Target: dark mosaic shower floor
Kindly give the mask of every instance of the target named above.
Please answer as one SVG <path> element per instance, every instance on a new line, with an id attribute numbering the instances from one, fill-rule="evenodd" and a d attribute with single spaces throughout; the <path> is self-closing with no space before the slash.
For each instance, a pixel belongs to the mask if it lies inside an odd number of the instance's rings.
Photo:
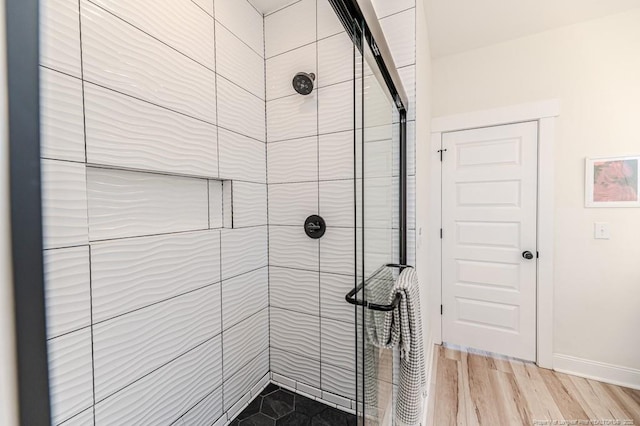
<path id="1" fill-rule="evenodd" d="M 229 426 L 356 426 L 356 416 L 336 409 L 316 401 L 297 394 L 292 393 L 274 384 L 269 384 Z"/>

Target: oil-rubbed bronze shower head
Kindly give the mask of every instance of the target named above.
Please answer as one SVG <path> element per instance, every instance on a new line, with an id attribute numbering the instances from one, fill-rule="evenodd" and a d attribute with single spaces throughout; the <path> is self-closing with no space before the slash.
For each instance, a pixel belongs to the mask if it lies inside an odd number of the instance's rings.
<path id="1" fill-rule="evenodd" d="M 315 73 L 310 73 L 298 72 L 294 77 L 292 83 L 293 87 L 298 93 L 302 95 L 306 95 L 310 94 L 313 90 L 315 77 Z"/>

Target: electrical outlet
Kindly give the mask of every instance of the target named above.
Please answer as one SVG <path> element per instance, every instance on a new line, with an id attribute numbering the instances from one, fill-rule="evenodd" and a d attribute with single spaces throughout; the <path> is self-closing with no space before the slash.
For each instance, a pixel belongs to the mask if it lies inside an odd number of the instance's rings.
<path id="1" fill-rule="evenodd" d="M 603 239 L 607 240 L 610 239 L 610 233 L 609 224 L 607 223 L 601 222 L 597 222 L 595 223 L 594 224 L 594 238 L 597 239 Z"/>

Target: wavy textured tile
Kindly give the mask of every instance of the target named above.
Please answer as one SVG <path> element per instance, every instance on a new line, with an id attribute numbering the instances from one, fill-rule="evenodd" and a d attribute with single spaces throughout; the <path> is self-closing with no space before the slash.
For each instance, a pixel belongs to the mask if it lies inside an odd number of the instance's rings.
<path id="1" fill-rule="evenodd" d="M 377 15 L 379 19 L 405 10 L 411 8 L 415 7 L 416 3 L 415 0 L 397 0 L 393 2 L 389 2 L 385 0 L 373 0 L 372 3 Z"/>
<path id="2" fill-rule="evenodd" d="M 224 208 L 225 206 L 223 194 L 224 194 L 223 181 L 219 180 L 209 180 L 208 183 L 209 205 L 209 229 L 216 229 L 224 226 Z M 232 206 L 227 206 L 228 210 L 230 210 Z M 228 184 L 230 185 L 233 183 L 228 180 Z"/>
<path id="3" fill-rule="evenodd" d="M 408 99 L 408 103 L 407 120 L 415 121 L 416 117 L 416 65 L 411 65 L 399 69 L 398 72 L 404 88 L 407 94 Z"/>
<path id="4" fill-rule="evenodd" d="M 134 236 L 208 229 L 207 180 L 174 176 L 96 168 L 89 167 L 87 171 L 87 187 L 89 211 L 89 233 L 92 240 L 109 239 Z"/>
<path id="5" fill-rule="evenodd" d="M 217 177 L 217 130 L 215 126 L 128 96 L 91 84 L 85 84 L 85 113 L 87 142 L 87 158 L 89 163 L 127 168 L 200 176 Z"/>
<path id="6" fill-rule="evenodd" d="M 320 39 L 345 31 L 343 26 L 328 0 L 317 0 L 317 38 Z M 388 0 L 382 0 L 385 2 Z"/>
<path id="7" fill-rule="evenodd" d="M 213 0 L 193 0 L 201 9 L 210 15 L 213 16 L 214 12 L 214 4 Z"/>
<path id="8" fill-rule="evenodd" d="M 84 426 L 93 425 L 94 423 L 93 407 L 91 407 L 61 424 L 64 426 Z"/>
<path id="9" fill-rule="evenodd" d="M 398 211 L 397 205 L 399 184 L 397 178 L 385 177 L 381 178 L 366 178 L 363 183 L 364 197 L 364 226 L 367 228 L 389 228 L 394 225 L 393 221 L 394 213 Z"/>
<path id="10" fill-rule="evenodd" d="M 91 330 L 87 328 L 48 341 L 49 363 L 49 373 L 52 413 L 52 421 L 57 424 L 81 412 L 93 404 Z"/>
<path id="11" fill-rule="evenodd" d="M 266 103 L 267 115 L 267 141 L 270 142 L 307 137 L 318 134 L 318 108 L 317 101 L 318 91 L 314 90 L 311 94 L 304 96 L 297 94 L 269 101 Z"/>
<path id="12" fill-rule="evenodd" d="M 272 307 L 270 317 L 271 346 L 286 351 L 314 359 L 320 359 L 320 322 L 319 317 Z"/>
<path id="13" fill-rule="evenodd" d="M 353 275 L 355 268 L 355 250 L 354 246 L 355 236 L 353 228 L 335 228 L 327 227 L 327 230 L 320 243 L 320 271 L 325 272 L 349 275 Z M 367 241 L 365 250 L 369 248 L 369 244 Z"/>
<path id="14" fill-rule="evenodd" d="M 47 335 L 49 339 L 65 333 L 91 325 L 90 267 L 89 262 L 89 246 L 49 250 L 44 250 L 44 259 L 47 313 Z"/>
<path id="15" fill-rule="evenodd" d="M 269 348 L 269 313 L 266 307 L 261 312 L 237 324 L 223 332 L 223 361 L 224 377 L 230 377 L 244 369 L 246 364 L 260 353 Z"/>
<path id="16" fill-rule="evenodd" d="M 226 329 L 254 314 L 268 305 L 269 285 L 269 272 L 267 266 L 256 271 L 251 272 L 223 281 L 222 286 L 222 314 L 223 328 Z"/>
<path id="17" fill-rule="evenodd" d="M 84 162 L 85 158 L 82 90 L 82 84 L 81 80 L 66 75 L 40 66 L 40 84 L 41 156 L 45 158 Z"/>
<path id="18" fill-rule="evenodd" d="M 241 370 L 236 374 L 229 378 L 225 378 L 224 387 L 224 410 L 228 410 L 255 386 L 269 370 L 269 350 L 265 350 L 251 361 Z"/>
<path id="19" fill-rule="evenodd" d="M 311 181 L 317 181 L 318 177 L 318 138 L 315 136 L 307 138 L 298 139 L 267 144 L 267 161 L 268 183 L 289 183 Z"/>
<path id="20" fill-rule="evenodd" d="M 98 324 L 94 326 L 94 358 L 96 398 L 101 399 L 148 373 L 220 332 L 220 283 L 171 299 Z"/>
<path id="21" fill-rule="evenodd" d="M 170 424 L 189 408 L 206 396 L 212 390 L 220 386 L 222 378 L 221 340 L 218 336 L 141 379 L 130 386 L 102 401 L 97 403 L 95 408 L 96 426 L 149 425 Z"/>
<path id="22" fill-rule="evenodd" d="M 169 298 L 220 281 L 220 237 L 218 231 L 197 232 L 128 239 L 94 243 L 91 248 L 93 313 L 94 321 L 101 321 Z"/>
<path id="23" fill-rule="evenodd" d="M 280 374 L 286 377 L 316 388 L 320 388 L 320 361 L 312 359 L 289 352 L 280 350 L 276 348 L 271 348 L 271 370 L 275 373 Z"/>
<path id="24" fill-rule="evenodd" d="M 321 369 L 322 377 L 321 389 L 325 390 L 350 399 L 355 400 L 356 396 L 356 378 L 353 369 L 349 370 L 344 369 L 328 364 L 322 363 Z"/>
<path id="25" fill-rule="evenodd" d="M 220 128 L 218 132 L 219 156 L 219 174 L 222 179 L 236 179 L 264 183 L 266 182 L 266 147 L 264 142 L 257 141 L 251 138 Z"/>
<path id="26" fill-rule="evenodd" d="M 267 225 L 267 185 L 263 184 L 235 181 L 233 184 L 233 224 L 234 228 L 238 228 L 263 225 Z"/>
<path id="27" fill-rule="evenodd" d="M 264 59 L 228 30 L 221 25 L 216 25 L 216 48 L 217 70 L 218 74 L 223 76 L 262 99 L 265 97 L 265 66 Z"/>
<path id="28" fill-rule="evenodd" d="M 314 214 L 318 214 L 318 186 L 317 182 L 307 182 L 305 183 L 275 184 L 269 185 L 269 223 L 272 225 L 283 225 L 298 226 L 302 225 L 308 216 Z"/>
<path id="29" fill-rule="evenodd" d="M 190 0 L 137 0 L 133 2 L 125 0 L 90 0 L 95 4 L 99 5 L 122 19 L 165 43 L 191 58 L 210 68 L 215 70 L 214 43 L 214 20 L 202 13 L 201 9 Z"/>
<path id="30" fill-rule="evenodd" d="M 324 318 L 329 318 L 353 324 L 355 320 L 355 306 L 348 304 L 345 300 L 345 295 L 356 285 L 354 276 L 320 273 L 320 304 L 321 316 Z"/>
<path id="31" fill-rule="evenodd" d="M 276 307 L 312 314 L 319 314 L 318 304 L 319 296 L 319 273 L 317 272 L 289 269 L 272 266 L 269 271 L 269 289 L 270 305 Z"/>
<path id="32" fill-rule="evenodd" d="M 42 198 L 43 220 L 44 248 L 51 248 L 84 245 L 88 244 L 87 211 L 87 194 L 85 165 L 81 164 L 51 160 L 42 160 Z"/>
<path id="33" fill-rule="evenodd" d="M 248 1 L 228 0 L 215 0 L 215 16 L 218 21 L 252 48 L 258 54 L 263 55 L 264 47 L 263 17 Z"/>
<path id="34" fill-rule="evenodd" d="M 269 229 L 269 263 L 270 265 L 319 271 L 319 243 L 317 239 L 309 239 L 304 232 L 303 226 L 271 226 Z"/>
<path id="35" fill-rule="evenodd" d="M 415 121 L 409 121 L 407 124 L 407 175 L 411 176 L 416 174 L 415 162 L 416 158 L 415 132 Z M 393 176 L 399 176 L 399 164 L 400 160 L 399 153 L 399 143 L 393 143 Z M 400 128 L 396 124 L 393 127 L 393 140 L 398 142 Z"/>
<path id="36" fill-rule="evenodd" d="M 239 229 L 222 229 L 222 278 L 224 279 L 257 269 L 267 265 L 267 226 Z"/>
<path id="37" fill-rule="evenodd" d="M 381 26 L 386 40 L 392 55 L 395 67 L 398 68 L 415 63 L 415 30 L 415 7 L 379 20 Z"/>
<path id="38" fill-rule="evenodd" d="M 40 64 L 79 77 L 81 76 L 80 32 L 78 0 L 48 0 L 40 2 Z"/>
<path id="39" fill-rule="evenodd" d="M 350 37 L 344 32 L 332 36 L 318 41 L 318 87 L 323 87 L 341 82 L 353 80 L 354 76 L 353 58 L 354 52 L 354 45 Z"/>
<path id="40" fill-rule="evenodd" d="M 216 108 L 215 73 L 193 61 L 175 50 L 89 2 L 82 1 L 82 28 L 84 79 L 190 115 L 215 124 Z"/>
<path id="41" fill-rule="evenodd" d="M 354 126 L 353 82 L 346 82 L 318 89 L 318 130 L 319 134 L 323 134 L 351 130 Z M 372 102 L 367 102 L 368 106 Z M 366 120 L 367 114 L 364 115 Z"/>
<path id="42" fill-rule="evenodd" d="M 353 323 L 349 323 L 323 318 L 321 321 L 321 362 L 331 364 L 346 369 L 355 369 L 355 364 L 356 338 L 361 336 L 356 336 L 356 328 Z"/>
<path id="43" fill-rule="evenodd" d="M 313 73 L 317 75 L 316 56 L 316 44 L 309 44 L 273 57 L 266 60 L 266 86 L 267 100 L 270 100 L 282 97 L 296 94 L 291 82 L 294 76 L 299 72 L 303 71 L 309 73 Z"/>
<path id="44" fill-rule="evenodd" d="M 266 57 L 269 58 L 276 55 L 316 41 L 316 0 L 302 0 L 285 8 L 266 16 L 264 20 L 265 30 L 265 49 Z"/>
<path id="45" fill-rule="evenodd" d="M 181 419 L 184 425 L 189 426 L 211 426 L 213 419 L 218 419 L 222 414 L 222 385 L 214 390 L 201 401 L 189 410 Z"/>
<path id="46" fill-rule="evenodd" d="M 333 133 L 319 136 L 319 180 L 352 179 L 355 177 L 354 164 L 354 131 Z"/>
<path id="47" fill-rule="evenodd" d="M 350 180 L 342 180 L 319 183 L 320 215 L 325 219 L 327 226 L 336 227 L 355 227 L 355 212 L 354 193 L 356 182 L 352 179 Z"/>
<path id="48" fill-rule="evenodd" d="M 217 80 L 218 95 L 217 102 L 219 107 L 218 114 L 218 122 L 219 126 L 242 134 L 260 141 L 265 141 L 265 102 L 251 93 L 223 78 L 219 77 Z"/>

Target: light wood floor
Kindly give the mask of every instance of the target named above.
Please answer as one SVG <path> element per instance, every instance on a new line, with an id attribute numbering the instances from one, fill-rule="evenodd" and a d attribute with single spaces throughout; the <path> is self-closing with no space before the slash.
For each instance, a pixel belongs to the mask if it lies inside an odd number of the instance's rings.
<path id="1" fill-rule="evenodd" d="M 640 391 L 555 372 L 538 367 L 534 364 L 508 359 L 498 359 L 436 346 L 435 401 L 430 412 L 430 424 L 436 426 L 459 425 L 508 425 L 603 424 L 640 425 Z M 553 421 L 619 420 L 620 423 L 578 423 L 548 422 Z"/>

